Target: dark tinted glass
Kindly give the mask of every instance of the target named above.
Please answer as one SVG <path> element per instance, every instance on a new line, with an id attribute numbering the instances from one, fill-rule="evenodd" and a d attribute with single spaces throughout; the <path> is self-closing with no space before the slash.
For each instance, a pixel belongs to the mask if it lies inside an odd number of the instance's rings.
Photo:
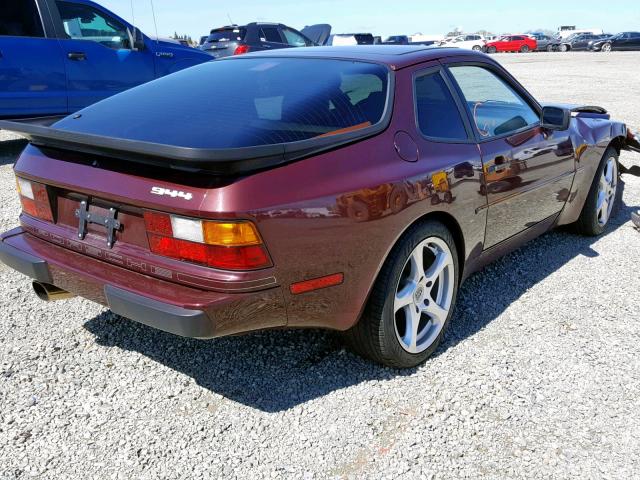
<path id="1" fill-rule="evenodd" d="M 34 0 L 6 0 L 2 2 L 0 17 L 0 36 L 44 37 L 44 33 L 40 17 Z"/>
<path id="2" fill-rule="evenodd" d="M 211 33 L 207 39 L 207 43 L 227 42 L 236 41 L 241 41 L 244 39 L 246 32 L 246 28 L 238 28 L 234 29 L 227 29 L 217 30 Z"/>
<path id="3" fill-rule="evenodd" d="M 282 38 L 277 27 L 261 27 L 261 38 L 268 42 L 283 43 Z"/>
<path id="4" fill-rule="evenodd" d="M 456 140 L 462 140 L 467 139 L 467 134 L 458 109 L 452 95 L 439 72 L 422 76 L 416 79 L 416 104 L 418 124 L 423 134 L 429 137 Z"/>
<path id="5" fill-rule="evenodd" d="M 56 126 L 107 136 L 197 148 L 233 148 L 286 143 L 356 131 L 378 123 L 382 120 L 388 95 L 388 69 L 382 65 L 347 61 L 316 59 L 246 57 L 210 62 L 184 70 L 117 95 L 85 109 L 78 120 L 65 119 Z"/>

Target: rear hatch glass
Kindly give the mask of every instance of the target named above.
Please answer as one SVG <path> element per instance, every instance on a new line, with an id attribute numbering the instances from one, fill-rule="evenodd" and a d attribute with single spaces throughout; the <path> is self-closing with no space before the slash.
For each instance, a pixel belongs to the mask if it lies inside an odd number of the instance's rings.
<path id="1" fill-rule="evenodd" d="M 389 72 L 386 66 L 372 63 L 329 59 L 248 57 L 205 63 L 117 95 L 83 110 L 80 118 L 69 117 L 54 125 L 58 129 L 124 139 L 201 149 L 227 149 L 285 144 L 310 139 L 333 137 L 366 129 L 383 121 L 389 96 Z"/>
<path id="2" fill-rule="evenodd" d="M 246 35 L 246 28 L 226 28 L 217 30 L 211 32 L 204 44 L 204 49 L 225 49 L 231 44 L 236 44 L 243 41 Z"/>

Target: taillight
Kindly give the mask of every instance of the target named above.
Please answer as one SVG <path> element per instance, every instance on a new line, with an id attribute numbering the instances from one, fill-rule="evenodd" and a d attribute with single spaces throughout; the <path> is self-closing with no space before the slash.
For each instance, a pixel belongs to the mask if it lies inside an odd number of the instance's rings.
<path id="1" fill-rule="evenodd" d="M 234 51 L 233 55 L 239 55 L 247 53 L 251 50 L 250 49 L 249 45 L 245 45 L 239 45 Z"/>
<path id="2" fill-rule="evenodd" d="M 23 212 L 29 215 L 46 221 L 53 222 L 53 215 L 49 198 L 46 186 L 42 184 L 30 181 L 17 177 L 17 188 L 20 198 Z"/>
<path id="3" fill-rule="evenodd" d="M 236 222 L 200 220 L 157 212 L 145 211 L 144 216 L 150 250 L 155 254 L 226 270 L 253 270 L 271 266 L 271 262 L 262 240 L 254 224 L 247 221 Z"/>

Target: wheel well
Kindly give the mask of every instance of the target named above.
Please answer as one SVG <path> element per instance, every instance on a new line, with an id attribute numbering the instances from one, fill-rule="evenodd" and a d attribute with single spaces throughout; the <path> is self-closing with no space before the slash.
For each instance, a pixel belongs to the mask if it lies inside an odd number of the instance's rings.
<path id="1" fill-rule="evenodd" d="M 458 254 L 459 278 L 461 279 L 464 273 L 465 257 L 465 247 L 464 236 L 458 222 L 453 216 L 445 212 L 439 211 L 437 212 L 430 212 L 419 218 L 409 225 L 401 237 L 396 241 L 396 245 L 407 231 L 417 224 L 432 220 L 442 223 L 451 233 L 454 239 L 456 248 Z"/>
<path id="2" fill-rule="evenodd" d="M 619 137 L 615 137 L 610 143 L 609 146 L 611 146 L 615 148 L 619 156 L 623 148 L 625 140 L 625 138 L 621 136 L 617 136 Z"/>

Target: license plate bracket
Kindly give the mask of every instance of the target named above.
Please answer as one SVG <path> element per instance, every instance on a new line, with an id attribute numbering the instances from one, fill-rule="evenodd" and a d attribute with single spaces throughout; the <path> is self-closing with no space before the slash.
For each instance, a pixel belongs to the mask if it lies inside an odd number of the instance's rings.
<path id="1" fill-rule="evenodd" d="M 82 241 L 86 237 L 88 224 L 94 224 L 103 226 L 107 231 L 107 247 L 112 248 L 115 242 L 115 233 L 119 231 L 122 227 L 121 223 L 117 218 L 117 210 L 114 208 L 109 208 L 107 215 L 102 215 L 90 212 L 88 202 L 84 200 L 80 202 L 80 208 L 75 210 L 75 216 L 79 219 L 78 232 L 78 236 Z"/>

